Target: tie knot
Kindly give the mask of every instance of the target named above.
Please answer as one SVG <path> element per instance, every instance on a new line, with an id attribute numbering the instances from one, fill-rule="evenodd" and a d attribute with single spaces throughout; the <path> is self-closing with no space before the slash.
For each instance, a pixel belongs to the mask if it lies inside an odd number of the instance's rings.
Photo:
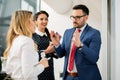
<path id="1" fill-rule="evenodd" d="M 82 30 L 78 29 L 78 33 L 79 32 Z"/>

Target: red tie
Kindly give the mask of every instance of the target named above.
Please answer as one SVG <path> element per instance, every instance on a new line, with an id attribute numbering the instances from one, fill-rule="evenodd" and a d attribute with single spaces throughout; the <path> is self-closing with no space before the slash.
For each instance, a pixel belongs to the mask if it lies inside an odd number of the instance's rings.
<path id="1" fill-rule="evenodd" d="M 74 62 L 74 57 L 76 50 L 76 46 L 73 42 L 72 48 L 70 49 L 72 49 L 70 55 L 69 61 L 68 70 L 71 71 L 73 70 Z M 78 30 L 79 33 L 81 30 Z"/>

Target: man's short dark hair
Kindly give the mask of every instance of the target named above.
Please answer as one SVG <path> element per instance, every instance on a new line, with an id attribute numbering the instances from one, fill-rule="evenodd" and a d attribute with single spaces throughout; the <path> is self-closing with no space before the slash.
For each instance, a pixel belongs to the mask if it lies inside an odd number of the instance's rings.
<path id="1" fill-rule="evenodd" d="M 73 10 L 77 10 L 80 9 L 87 15 L 89 15 L 89 9 L 87 8 L 88 7 L 82 4 L 78 4 L 80 5 L 75 5 L 73 8 Z"/>

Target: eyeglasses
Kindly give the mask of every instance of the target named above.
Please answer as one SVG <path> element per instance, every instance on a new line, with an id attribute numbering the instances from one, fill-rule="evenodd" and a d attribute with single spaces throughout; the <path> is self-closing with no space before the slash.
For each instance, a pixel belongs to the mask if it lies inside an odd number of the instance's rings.
<path id="1" fill-rule="evenodd" d="M 76 19 L 74 20 L 81 20 L 79 19 L 83 17 L 87 15 L 83 15 L 81 16 L 70 16 L 70 19 L 72 20 Z"/>

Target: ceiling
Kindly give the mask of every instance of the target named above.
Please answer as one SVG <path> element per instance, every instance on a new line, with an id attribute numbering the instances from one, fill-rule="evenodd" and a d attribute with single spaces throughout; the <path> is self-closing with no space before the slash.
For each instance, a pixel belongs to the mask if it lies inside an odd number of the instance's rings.
<path id="1" fill-rule="evenodd" d="M 89 9 L 90 13 L 89 18 L 90 16 L 89 21 L 91 23 L 93 23 L 93 20 L 95 24 L 102 24 L 102 0 L 43 0 L 47 5 L 48 3 L 48 7 L 49 6 L 58 13 L 60 14 L 64 14 L 69 13 L 74 5 L 79 4 L 85 4 Z M 102 26 L 100 25 L 99 25 L 98 28 Z"/>

